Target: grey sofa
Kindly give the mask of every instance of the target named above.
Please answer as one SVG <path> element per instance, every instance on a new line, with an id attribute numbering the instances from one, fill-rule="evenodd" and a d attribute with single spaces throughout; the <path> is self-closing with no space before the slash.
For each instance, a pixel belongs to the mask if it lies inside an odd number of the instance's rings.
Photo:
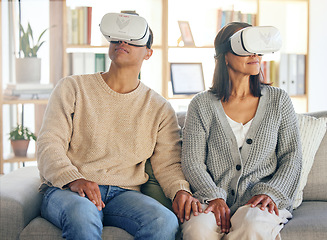
<path id="1" fill-rule="evenodd" d="M 56 227 L 44 219 L 40 215 L 40 206 L 42 197 L 38 190 L 40 182 L 37 167 L 25 167 L 0 177 L 0 240 L 19 239 L 26 239 L 30 240 L 35 239 L 61 239 L 61 230 Z M 300 240 L 305 239 L 316 240 L 327 239 L 327 133 L 326 133 L 316 154 L 314 164 L 309 175 L 307 184 L 304 190 L 304 199 L 300 207 L 293 212 L 293 219 L 286 225 L 281 234 L 283 240 Z M 133 239 L 133 237 L 124 231 L 114 227 L 104 227 L 103 235 L 103 239 Z M 325 112 L 320 112 L 309 114 L 317 117 L 327 117 L 327 111 Z M 181 126 L 183 125 L 185 113 L 178 113 L 178 118 Z M 150 181 L 155 182 L 150 168 L 147 169 L 150 176 Z M 163 193 L 157 190 L 157 196 Z M 170 204 L 166 202 L 164 204 Z"/>

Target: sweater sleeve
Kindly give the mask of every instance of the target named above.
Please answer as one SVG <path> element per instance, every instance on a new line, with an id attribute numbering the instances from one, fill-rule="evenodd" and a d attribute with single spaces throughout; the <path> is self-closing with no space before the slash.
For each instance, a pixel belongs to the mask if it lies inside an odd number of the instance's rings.
<path id="1" fill-rule="evenodd" d="M 198 104 L 198 98 L 194 98 L 190 104 L 188 110 L 184 129 L 183 130 L 182 164 L 182 169 L 194 192 L 194 196 L 202 202 L 204 202 L 218 198 L 223 198 L 226 202 L 227 195 L 226 191 L 218 187 L 217 186 L 207 170 L 206 162 L 207 148 L 207 132 L 204 120 L 204 116 L 200 113 L 200 109 L 205 106 Z"/>
<path id="2" fill-rule="evenodd" d="M 277 170 L 269 181 L 265 182 L 260 182 L 255 185 L 252 190 L 252 195 L 265 194 L 271 197 L 279 209 L 288 208 L 292 205 L 295 196 L 295 192 L 298 187 L 302 164 L 302 155 L 298 124 L 296 115 L 290 97 L 284 92 L 282 92 L 280 110 L 281 121 L 278 133 L 278 139 L 276 148 L 277 166 Z"/>
<path id="3" fill-rule="evenodd" d="M 180 190 L 184 190 L 191 193 L 188 181 L 186 181 L 181 169 L 181 146 L 180 129 L 178 125 L 177 118 L 175 112 L 168 102 L 163 106 L 161 113 L 161 120 L 158 131 L 157 136 L 156 145 L 153 154 L 150 159 L 154 174 L 165 194 L 169 198 L 173 200 L 176 194 Z"/>
<path id="4" fill-rule="evenodd" d="M 77 179 L 84 178 L 77 169 L 71 162 L 67 155 L 70 140 L 73 133 L 72 121 L 76 99 L 76 88 L 73 83 L 75 79 L 68 77 L 59 82 L 53 91 L 48 103 L 44 117 L 43 122 L 37 141 L 37 159 L 39 171 L 43 181 L 49 185 L 61 188 L 67 184 Z"/>

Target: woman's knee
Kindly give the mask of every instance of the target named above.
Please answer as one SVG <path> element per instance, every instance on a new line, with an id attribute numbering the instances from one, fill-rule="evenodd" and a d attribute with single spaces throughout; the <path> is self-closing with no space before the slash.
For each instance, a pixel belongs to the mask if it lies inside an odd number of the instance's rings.
<path id="1" fill-rule="evenodd" d="M 269 213 L 267 209 L 262 210 L 258 207 L 253 208 L 247 205 L 238 209 L 235 213 L 231 219 L 231 223 L 232 227 L 230 233 L 228 234 L 226 239 L 238 239 L 241 237 L 244 239 L 256 239 L 254 240 L 263 239 L 275 239 L 276 235 L 278 234 L 282 227 L 280 224 L 280 218 L 273 213 Z"/>
<path id="2" fill-rule="evenodd" d="M 215 239 L 219 240 L 224 235 L 220 233 L 220 229 L 219 226 L 217 226 L 214 214 L 211 212 L 206 214 L 202 213 L 197 216 L 191 215 L 191 218 L 187 221 L 185 221 L 182 225 L 182 231 L 183 239 L 188 240 Z"/>

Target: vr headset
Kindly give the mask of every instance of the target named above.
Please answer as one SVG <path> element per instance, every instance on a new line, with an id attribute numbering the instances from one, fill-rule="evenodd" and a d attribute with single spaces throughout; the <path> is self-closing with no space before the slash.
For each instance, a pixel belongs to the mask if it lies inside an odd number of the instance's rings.
<path id="1" fill-rule="evenodd" d="M 230 51 L 235 54 L 241 56 L 247 56 L 255 54 L 260 55 L 268 53 L 273 53 L 277 51 L 281 48 L 282 42 L 279 30 L 272 26 L 257 26 L 253 27 L 247 27 L 240 30 L 235 33 L 230 37 L 228 41 L 216 47 L 216 53 L 225 53 Z"/>
<path id="2" fill-rule="evenodd" d="M 151 42 L 150 38 L 152 37 L 150 33 L 149 27 L 145 19 L 137 15 L 132 14 L 118 13 L 108 13 L 103 16 L 100 25 L 100 30 L 108 42 L 118 42 L 122 41 L 127 43 L 131 45 L 140 47 L 147 46 L 150 50 L 151 46 Z"/>

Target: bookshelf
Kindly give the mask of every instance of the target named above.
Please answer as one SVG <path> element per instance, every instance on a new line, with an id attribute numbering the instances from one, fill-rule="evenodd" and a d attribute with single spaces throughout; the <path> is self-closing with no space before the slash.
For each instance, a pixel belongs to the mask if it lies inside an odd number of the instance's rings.
<path id="1" fill-rule="evenodd" d="M 194 96 L 173 95 L 171 88 L 169 63 L 174 62 L 202 62 L 206 87 L 207 90 L 211 84 L 214 65 L 213 57 L 214 53 L 213 41 L 219 28 L 217 25 L 223 21 L 218 18 L 218 14 L 234 12 L 234 15 L 241 14 L 246 14 L 255 16 L 255 23 L 252 18 L 252 24 L 257 25 L 272 25 L 276 26 L 282 30 L 282 34 L 288 37 L 282 40 L 286 43 L 281 52 L 288 54 L 302 54 L 307 56 L 308 52 L 308 24 L 309 0 L 237 0 L 230 2 L 220 0 L 218 1 L 202 0 L 200 6 L 197 0 L 178 0 L 180 1 L 166 0 L 153 1 L 145 0 L 139 1 L 138 6 L 131 0 L 122 3 L 112 3 L 108 1 L 108 7 L 110 4 L 110 11 L 134 10 L 147 19 L 154 32 L 154 54 L 150 60 L 145 62 L 142 69 L 142 79 L 147 85 L 155 90 L 171 101 L 183 99 L 190 99 Z M 107 42 L 98 39 L 96 44 L 68 44 L 64 37 L 63 46 L 63 76 L 69 75 L 69 54 L 76 52 L 84 52 L 103 53 L 107 54 L 108 46 Z M 179 20 L 188 21 L 195 41 L 195 46 L 182 46 L 177 42 L 181 35 L 178 23 Z M 306 72 L 304 93 L 293 95 L 291 96 L 297 112 L 305 112 L 308 110 L 307 79 L 307 64 L 308 60 L 306 58 L 305 68 Z M 63 4 L 63 23 L 67 20 L 67 8 L 71 7 L 72 1 L 66 0 Z M 292 36 L 296 36 L 304 40 L 300 47 L 296 48 L 291 44 Z M 278 53 L 270 59 L 263 59 L 263 60 L 276 62 L 276 66 L 275 71 L 278 71 L 280 56 Z M 93 0 L 92 8 L 93 14 L 101 16 L 105 13 L 96 9 L 100 7 Z M 68 28 L 69 24 L 63 24 L 63 34 L 68 39 Z M 85 1 L 74 1 L 75 7 L 82 7 Z M 287 25 L 288 29 L 293 29 L 294 34 L 288 36 L 284 25 Z M 100 32 L 93 29 L 91 34 L 101 36 Z M 294 21 L 301 21 L 301 28 Z M 149 13 L 146 9 L 156 9 Z M 295 17 L 287 18 L 290 13 Z M 243 18 L 235 19 L 235 15 L 234 20 L 245 19 Z M 101 8 L 106 9 L 102 4 Z M 187 7 L 187 11 L 182 10 Z M 155 81 L 152 80 L 155 75 Z"/>
<path id="2" fill-rule="evenodd" d="M 4 91 L 3 86 L 3 77 L 2 73 L 3 67 L 2 56 L 2 37 L 3 31 L 2 24 L 7 24 L 2 22 L 2 17 L 0 17 L 0 74 L 0 113 L 1 111 L 0 118 L 0 175 L 4 173 L 4 163 L 18 163 L 19 167 L 26 162 L 36 161 L 35 153 L 29 154 L 25 157 L 16 157 L 13 153 L 4 155 L 4 140 L 10 142 L 7 139 L 7 131 L 4 131 L 5 126 L 4 125 L 4 118 L 9 117 L 4 114 L 4 108 L 8 106 L 14 106 L 23 108 L 23 106 L 28 105 L 34 105 L 35 117 L 35 133 L 39 130 L 42 120 L 43 113 L 46 105 L 48 101 L 47 99 L 30 99 L 26 100 L 18 99 L 8 99 L 4 96 L 3 91 Z M 2 12 L 2 4 L 0 1 L 0 12 Z"/>

